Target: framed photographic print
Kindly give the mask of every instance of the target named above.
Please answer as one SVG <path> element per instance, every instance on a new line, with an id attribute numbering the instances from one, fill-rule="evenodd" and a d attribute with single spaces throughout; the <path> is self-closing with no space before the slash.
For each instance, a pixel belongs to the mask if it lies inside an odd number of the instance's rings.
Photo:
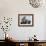
<path id="1" fill-rule="evenodd" d="M 34 24 L 34 15 L 32 14 L 18 14 L 18 26 L 33 26 Z"/>

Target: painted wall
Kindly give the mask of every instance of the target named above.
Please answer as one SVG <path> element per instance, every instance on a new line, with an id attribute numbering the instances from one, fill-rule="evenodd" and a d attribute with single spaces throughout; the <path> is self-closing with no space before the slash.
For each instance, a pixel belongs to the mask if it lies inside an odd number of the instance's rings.
<path id="1" fill-rule="evenodd" d="M 11 35 L 10 36 L 17 40 L 28 40 L 30 38 L 28 37 L 32 37 L 35 33 L 37 35 L 37 39 L 41 40 L 45 40 L 46 39 L 45 36 L 46 36 L 45 33 L 46 35 L 45 30 L 45 23 L 46 9 L 46 5 L 42 5 L 44 6 L 39 8 L 34 8 L 30 5 L 28 0 L 0 0 L 0 20 L 2 16 L 3 19 L 4 16 L 8 17 L 12 17 L 13 18 L 12 25 L 10 29 L 11 30 L 7 32 Z M 32 27 L 19 27 L 18 24 L 18 14 L 34 14 L 34 26 Z M 4 39 L 4 37 L 1 37 L 4 35 L 3 30 L 2 32 L 0 28 L 0 36 L 1 34 L 0 39 Z M 2 35 L 2 33 L 3 33 L 3 34 Z"/>

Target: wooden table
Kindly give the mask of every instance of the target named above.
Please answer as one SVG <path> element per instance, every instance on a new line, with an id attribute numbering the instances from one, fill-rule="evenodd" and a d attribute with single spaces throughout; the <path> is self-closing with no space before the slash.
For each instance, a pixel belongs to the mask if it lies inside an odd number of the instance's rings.
<path id="1" fill-rule="evenodd" d="M 17 41 L 14 41 L 16 43 L 16 46 L 20 46 L 20 44 L 24 44 L 24 46 L 43 46 L 44 44 L 46 44 L 46 40 L 39 40 L 39 41 L 29 41 L 29 40 L 17 40 Z M 45 46 L 46 46 L 46 45 Z"/>
<path id="2" fill-rule="evenodd" d="M 9 44 L 13 44 L 17 46 L 41 46 L 39 45 L 43 46 L 46 46 L 46 40 L 43 40 L 35 41 L 23 40 L 9 40 L 8 42 Z"/>

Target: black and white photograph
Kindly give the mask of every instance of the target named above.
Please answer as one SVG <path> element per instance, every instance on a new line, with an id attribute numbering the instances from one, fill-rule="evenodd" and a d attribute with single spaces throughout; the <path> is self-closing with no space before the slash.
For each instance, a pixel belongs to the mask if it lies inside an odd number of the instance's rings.
<path id="1" fill-rule="evenodd" d="M 18 14 L 18 25 L 21 26 L 33 26 L 34 21 L 33 23 L 34 20 L 32 19 L 34 18 L 33 15 L 34 14 Z"/>

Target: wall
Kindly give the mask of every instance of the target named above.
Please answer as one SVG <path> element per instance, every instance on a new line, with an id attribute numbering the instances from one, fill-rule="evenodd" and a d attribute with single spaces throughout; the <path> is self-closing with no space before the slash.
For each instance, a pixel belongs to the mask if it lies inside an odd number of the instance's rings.
<path id="1" fill-rule="evenodd" d="M 32 5 L 30 5 L 28 0 L 0 0 L 0 18 L 5 16 L 8 17 L 12 17 L 13 19 L 12 25 L 10 31 L 7 32 L 11 35 L 13 35 L 10 37 L 14 37 L 14 40 L 16 37 L 16 40 L 26 40 L 30 38 L 28 37 L 32 37 L 35 33 L 37 35 L 37 39 L 41 40 L 45 40 L 46 39 L 45 36 L 46 32 L 45 34 L 45 20 L 44 22 L 45 18 L 46 12 L 45 14 L 46 10 L 46 6 L 45 6 L 38 8 L 34 8 L 30 6 Z M 34 26 L 32 27 L 19 27 L 18 24 L 18 16 L 19 12 L 21 14 L 34 14 Z M 0 31 L 0 35 L 2 35 L 2 32 L 4 35 L 3 31 Z M 0 39 L 4 39 L 4 37 L 0 36 Z"/>

